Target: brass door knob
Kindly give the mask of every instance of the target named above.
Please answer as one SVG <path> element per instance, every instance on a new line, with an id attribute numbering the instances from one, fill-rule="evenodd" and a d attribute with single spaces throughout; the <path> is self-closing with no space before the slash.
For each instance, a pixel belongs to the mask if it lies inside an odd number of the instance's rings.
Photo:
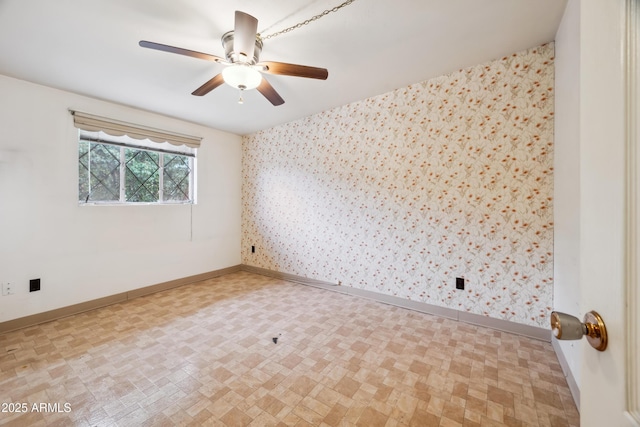
<path id="1" fill-rule="evenodd" d="M 589 343 L 592 347 L 599 351 L 603 351 L 607 348 L 608 338 L 605 324 L 602 318 L 597 312 L 593 311 L 586 313 L 582 322 L 576 317 L 565 313 L 553 311 L 551 315 L 551 326 L 554 336 L 560 340 L 577 340 L 582 338 L 582 336 L 586 336 Z"/>

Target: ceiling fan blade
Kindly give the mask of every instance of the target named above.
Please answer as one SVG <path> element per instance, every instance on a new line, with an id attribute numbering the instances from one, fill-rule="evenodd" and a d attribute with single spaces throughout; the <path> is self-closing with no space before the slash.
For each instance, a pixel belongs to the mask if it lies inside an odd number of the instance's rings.
<path id="1" fill-rule="evenodd" d="M 234 46 L 234 50 L 237 55 L 246 55 L 246 58 L 237 58 L 244 62 L 251 62 L 253 58 L 256 40 L 258 20 L 254 17 L 241 11 L 235 11 Z"/>
<path id="2" fill-rule="evenodd" d="M 201 96 L 205 95 L 222 84 L 224 82 L 222 74 L 218 74 L 193 92 L 192 91 L 192 95 Z"/>
<path id="3" fill-rule="evenodd" d="M 328 79 L 328 70 L 323 68 L 277 62 L 266 61 L 256 64 L 261 67 L 263 72 L 276 75 L 283 75 L 317 79 L 324 80 Z"/>
<path id="4" fill-rule="evenodd" d="M 260 84 L 257 88 L 257 90 L 271 102 L 274 106 L 278 106 L 284 104 L 284 100 L 280 96 L 269 82 L 263 77 Z"/>
<path id="5" fill-rule="evenodd" d="M 147 41 L 143 40 L 139 42 L 139 46 L 146 48 L 167 52 L 174 53 L 205 60 L 222 63 L 228 63 L 224 59 L 217 56 L 199 52 L 181 48 L 171 46 Z"/>

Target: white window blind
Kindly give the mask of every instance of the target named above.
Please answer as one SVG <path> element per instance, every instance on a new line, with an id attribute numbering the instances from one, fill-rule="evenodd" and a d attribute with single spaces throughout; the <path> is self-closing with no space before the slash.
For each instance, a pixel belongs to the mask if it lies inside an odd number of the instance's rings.
<path id="1" fill-rule="evenodd" d="M 102 132 L 114 136 L 126 136 L 139 140 L 147 139 L 157 143 L 161 143 L 166 142 L 172 145 L 177 146 L 183 145 L 194 148 L 199 148 L 202 138 L 162 130 L 144 126 L 137 125 L 121 121 L 102 117 L 82 112 L 70 110 L 73 117 L 75 127 L 85 131 L 96 132 Z"/>

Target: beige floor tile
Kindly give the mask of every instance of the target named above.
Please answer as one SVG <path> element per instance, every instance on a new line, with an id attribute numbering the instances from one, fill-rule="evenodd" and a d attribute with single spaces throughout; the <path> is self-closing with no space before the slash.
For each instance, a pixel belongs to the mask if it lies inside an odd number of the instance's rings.
<path id="1" fill-rule="evenodd" d="M 88 426 L 140 425 L 147 426 L 197 425 L 229 427 L 234 426 L 561 426 L 578 427 L 579 415 L 550 344 L 354 297 L 244 272 L 239 272 L 36 326 L 0 335 L 0 389 L 10 402 L 71 404 L 71 413 L 0 413 L 0 425 L 19 426 L 75 425 Z"/>

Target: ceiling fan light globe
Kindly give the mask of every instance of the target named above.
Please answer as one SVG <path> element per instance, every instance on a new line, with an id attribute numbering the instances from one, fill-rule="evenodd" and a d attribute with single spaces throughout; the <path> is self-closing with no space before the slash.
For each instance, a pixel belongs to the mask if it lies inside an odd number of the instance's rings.
<path id="1" fill-rule="evenodd" d="M 259 86 L 262 80 L 262 76 L 260 72 L 248 66 L 242 65 L 233 65 L 226 68 L 222 71 L 222 77 L 227 84 L 237 89 L 248 90 L 254 89 Z"/>

